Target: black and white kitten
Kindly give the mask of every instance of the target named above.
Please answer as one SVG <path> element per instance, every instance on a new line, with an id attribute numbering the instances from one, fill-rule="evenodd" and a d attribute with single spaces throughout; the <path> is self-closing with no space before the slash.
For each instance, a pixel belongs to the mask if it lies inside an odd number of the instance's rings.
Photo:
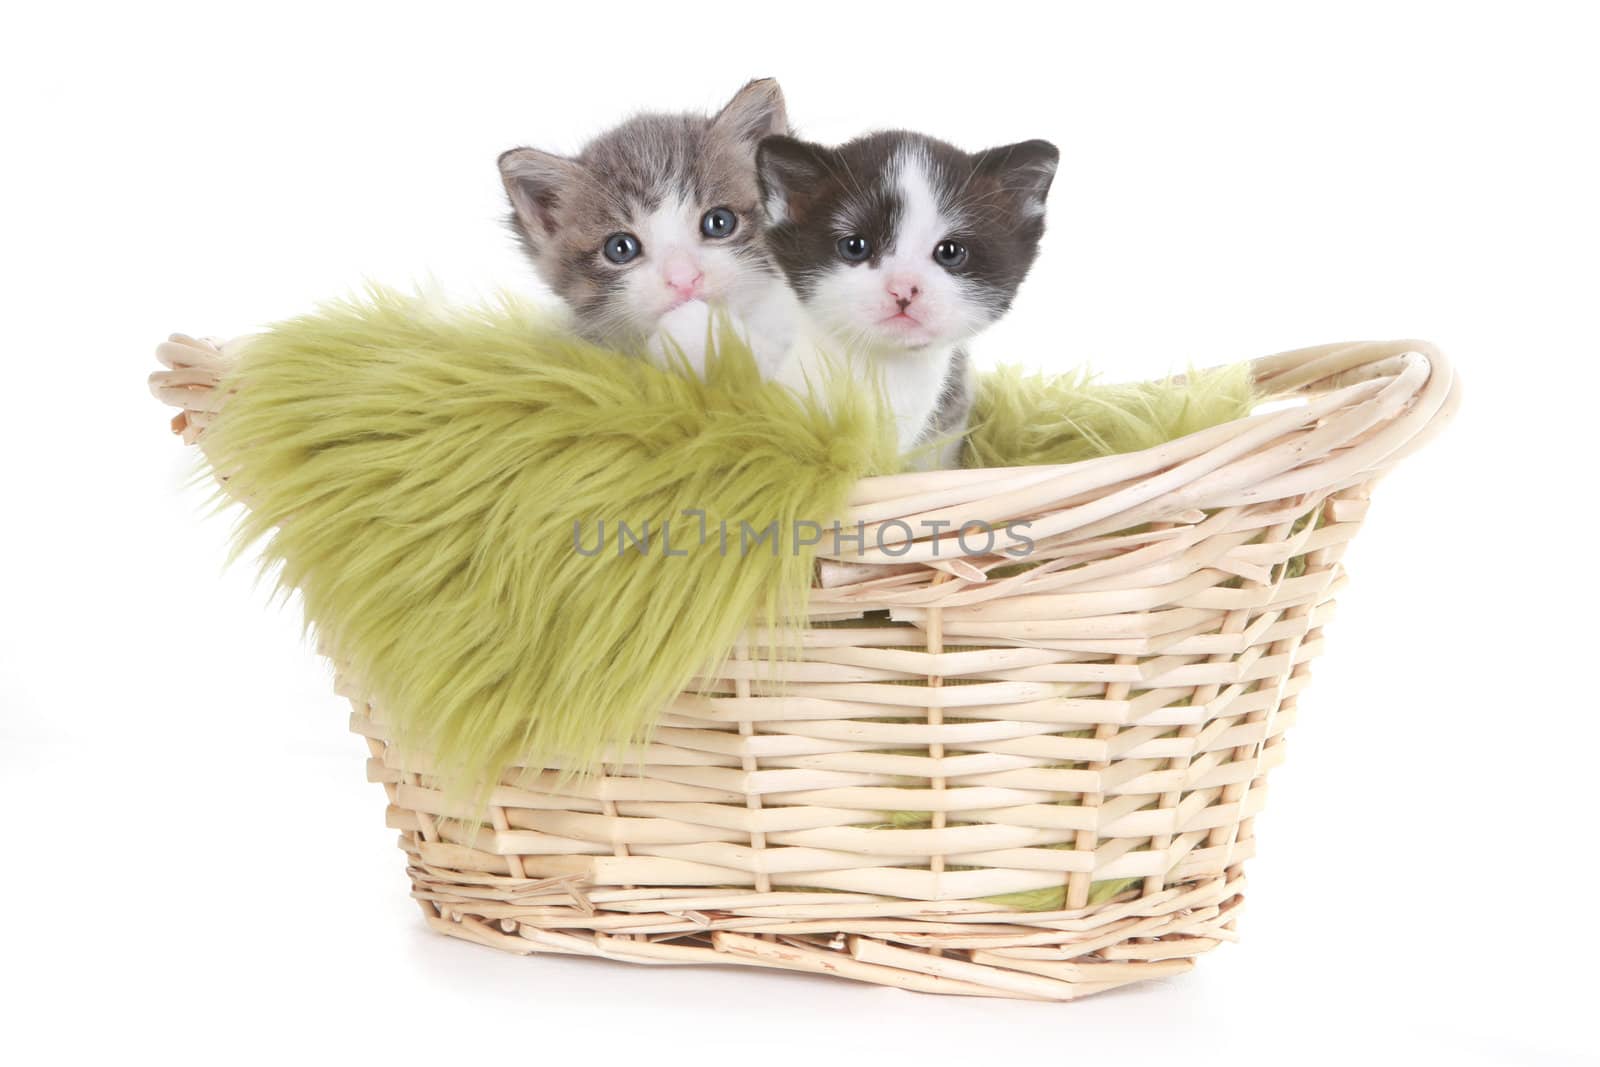
<path id="1" fill-rule="evenodd" d="M 621 350 L 663 353 L 662 336 L 682 338 L 681 348 L 702 359 L 709 301 L 723 306 L 750 331 L 769 329 L 787 344 L 791 299 L 764 250 L 755 167 L 756 147 L 765 136 L 789 133 L 784 99 L 776 80 L 750 81 L 716 116 L 643 113 L 594 138 L 571 158 L 523 146 L 503 153 L 498 164 L 513 210 L 509 223 L 542 280 L 573 310 L 576 331 L 591 341 Z"/>
<path id="2" fill-rule="evenodd" d="M 973 394 L 972 372 L 964 345 L 1008 310 L 1035 257 L 1044 230 L 1045 202 L 1060 156 L 1053 144 L 1035 140 L 970 154 L 929 136 L 900 131 L 869 134 L 834 149 L 778 135 L 761 141 L 756 167 L 768 222 L 767 247 L 801 304 L 801 324 L 778 378 L 799 389 L 844 358 L 849 373 L 876 376 L 893 411 L 902 452 L 914 453 L 939 442 L 916 457 L 920 466 L 956 466 Z"/>

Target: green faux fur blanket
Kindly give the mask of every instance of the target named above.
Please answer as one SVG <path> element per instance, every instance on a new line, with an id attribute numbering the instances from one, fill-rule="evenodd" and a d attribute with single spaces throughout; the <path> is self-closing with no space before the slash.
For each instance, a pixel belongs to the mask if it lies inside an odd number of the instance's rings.
<path id="1" fill-rule="evenodd" d="M 739 552 L 736 532 L 725 549 L 718 532 L 833 522 L 858 478 L 898 470 L 891 423 L 874 393 L 833 381 L 825 398 L 801 398 L 758 377 L 747 349 L 725 333 L 703 380 L 584 344 L 540 311 L 511 300 L 476 309 L 444 309 L 419 298 L 378 291 L 278 325 L 249 342 L 226 383 L 226 407 L 203 441 L 228 497 L 245 502 L 235 552 L 259 541 L 280 586 L 302 593 L 307 621 L 380 702 L 400 745 L 432 753 L 446 788 L 481 799 L 513 762 L 550 760 L 578 773 L 648 736 L 660 709 L 727 650 L 753 619 L 781 628 L 801 622 L 816 549 L 796 543 Z M 1005 370 L 984 377 L 968 445 L 970 466 L 1065 462 L 1147 446 L 1246 414 L 1253 399 L 1243 366 L 1192 376 L 1181 385 L 1097 386 L 1081 375 L 1046 377 Z"/>

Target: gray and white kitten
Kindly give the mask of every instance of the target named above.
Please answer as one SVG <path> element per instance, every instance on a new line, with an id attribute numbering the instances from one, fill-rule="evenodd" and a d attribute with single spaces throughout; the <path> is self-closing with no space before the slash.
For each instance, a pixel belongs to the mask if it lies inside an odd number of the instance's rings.
<path id="1" fill-rule="evenodd" d="M 762 138 L 789 132 L 784 99 L 775 79 L 748 82 L 717 115 L 641 114 L 592 139 L 572 158 L 522 146 L 500 155 L 499 169 L 513 209 L 509 223 L 541 279 L 573 310 L 577 332 L 593 342 L 627 351 L 659 350 L 661 334 L 704 337 L 709 302 L 719 304 L 752 330 L 785 315 L 786 287 L 769 260 L 762 238 L 754 155 Z"/>
<path id="2" fill-rule="evenodd" d="M 1060 156 L 1055 146 L 1038 139 L 971 154 L 923 134 L 895 131 L 869 134 L 834 149 L 778 135 L 761 141 L 756 167 L 768 223 L 766 246 L 801 304 L 801 327 L 779 374 L 780 379 L 798 389 L 842 356 L 853 363 L 850 372 L 876 376 L 893 411 L 902 452 L 915 452 L 920 466 L 956 466 L 975 388 L 965 344 L 1006 312 L 1034 260 L 1045 225 L 1045 202 Z"/>

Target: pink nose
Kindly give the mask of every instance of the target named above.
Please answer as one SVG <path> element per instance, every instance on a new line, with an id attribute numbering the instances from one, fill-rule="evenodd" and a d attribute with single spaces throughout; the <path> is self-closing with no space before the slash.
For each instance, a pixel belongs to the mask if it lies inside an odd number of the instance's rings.
<path id="1" fill-rule="evenodd" d="M 903 313 L 920 294 L 920 287 L 914 279 L 896 278 L 888 281 L 886 287 L 889 294 L 894 300 Z"/>
<path id="2" fill-rule="evenodd" d="M 687 264 L 673 264 L 666 269 L 665 276 L 666 283 L 676 294 L 685 299 L 691 299 L 700 293 L 704 277 L 703 273 L 698 267 Z"/>

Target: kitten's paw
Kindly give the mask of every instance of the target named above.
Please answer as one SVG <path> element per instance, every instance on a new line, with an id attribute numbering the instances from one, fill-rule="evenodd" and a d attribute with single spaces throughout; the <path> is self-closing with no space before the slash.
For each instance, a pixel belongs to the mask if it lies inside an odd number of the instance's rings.
<path id="1" fill-rule="evenodd" d="M 683 303 L 662 316 L 648 345 L 650 355 L 660 365 L 669 369 L 675 369 L 686 363 L 696 375 L 703 375 L 711 340 L 713 311 L 705 301 L 694 300 Z"/>

